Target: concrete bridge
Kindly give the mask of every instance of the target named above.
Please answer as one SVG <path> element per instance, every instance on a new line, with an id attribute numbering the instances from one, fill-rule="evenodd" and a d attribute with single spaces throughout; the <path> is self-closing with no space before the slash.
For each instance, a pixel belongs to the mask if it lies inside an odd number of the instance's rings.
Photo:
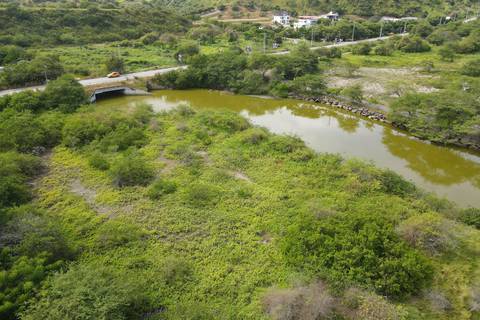
<path id="1" fill-rule="evenodd" d="M 113 95 L 147 95 L 151 94 L 145 91 L 128 87 L 124 86 L 114 86 L 116 87 L 99 88 L 94 90 L 90 97 L 90 101 L 91 103 L 95 103 L 98 98 L 105 97 Z"/>

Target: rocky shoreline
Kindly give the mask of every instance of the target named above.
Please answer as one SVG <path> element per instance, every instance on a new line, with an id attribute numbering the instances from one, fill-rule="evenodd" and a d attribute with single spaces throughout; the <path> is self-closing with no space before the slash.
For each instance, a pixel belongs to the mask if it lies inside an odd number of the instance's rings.
<path id="1" fill-rule="evenodd" d="M 422 138 L 415 135 L 406 128 L 405 127 L 394 122 L 389 121 L 386 115 L 380 112 L 372 110 L 364 106 L 354 106 L 344 102 L 332 96 L 310 97 L 300 96 L 296 95 L 294 96 L 289 96 L 289 98 L 324 104 L 336 108 L 341 109 L 372 120 L 391 125 L 393 127 L 407 132 L 410 136 L 423 141 L 427 141 L 433 144 L 445 146 L 453 146 L 475 151 L 480 151 L 480 145 L 467 137 L 462 138 L 457 141 L 452 141 L 443 143 Z"/>
<path id="2" fill-rule="evenodd" d="M 370 119 L 376 121 L 394 125 L 387 119 L 386 115 L 380 112 L 371 110 L 369 108 L 362 106 L 354 106 L 344 103 L 339 100 L 329 96 L 324 96 L 315 98 L 311 97 L 293 96 L 291 98 L 312 102 L 325 104 L 330 106 L 344 110 Z"/>

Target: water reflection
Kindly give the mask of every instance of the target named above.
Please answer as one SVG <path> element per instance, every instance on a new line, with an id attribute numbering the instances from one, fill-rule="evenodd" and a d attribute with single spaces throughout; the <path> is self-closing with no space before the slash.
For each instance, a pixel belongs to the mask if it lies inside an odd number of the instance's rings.
<path id="1" fill-rule="evenodd" d="M 422 142 L 397 133 L 389 128 L 385 128 L 384 133 L 383 142 L 391 153 L 396 156 L 406 160 L 409 168 L 420 174 L 423 178 L 435 184 L 450 185 L 471 181 L 477 188 L 480 188 L 480 164 L 472 161 L 461 156 L 459 152 L 453 149 L 443 148 Z"/>
<path id="2" fill-rule="evenodd" d="M 140 102 L 149 103 L 156 111 L 167 110 L 182 104 L 188 104 L 197 109 L 229 109 L 240 113 L 248 118 L 255 124 L 263 126 L 276 133 L 297 135 L 316 151 L 338 153 L 348 157 L 357 157 L 371 161 L 380 166 L 394 170 L 423 188 L 455 201 L 464 206 L 470 205 L 480 207 L 480 155 L 432 145 L 413 139 L 390 128 L 357 116 L 324 106 L 293 100 L 280 100 L 246 96 L 239 96 L 222 92 L 203 90 L 173 91 L 167 90 L 154 92 L 152 96 L 118 97 L 98 102 L 98 107 L 133 106 Z"/>

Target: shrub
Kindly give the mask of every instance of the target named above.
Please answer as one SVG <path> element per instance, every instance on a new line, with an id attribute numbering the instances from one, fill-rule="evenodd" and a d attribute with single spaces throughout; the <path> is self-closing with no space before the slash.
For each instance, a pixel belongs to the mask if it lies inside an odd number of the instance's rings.
<path id="1" fill-rule="evenodd" d="M 49 82 L 44 92 L 44 100 L 47 108 L 54 108 L 64 112 L 72 112 L 87 101 L 85 92 L 83 87 L 73 76 L 65 75 L 57 79 Z"/>
<path id="2" fill-rule="evenodd" d="M 32 152 L 35 148 L 46 145 L 45 136 L 36 116 L 29 111 L 17 112 L 12 109 L 7 109 L 0 113 L 0 151 L 17 150 L 23 152 Z"/>
<path id="3" fill-rule="evenodd" d="M 431 50 L 431 48 L 429 44 L 425 41 L 419 37 L 413 36 L 414 37 L 406 36 L 399 41 L 397 45 L 399 50 L 409 53 L 420 52 L 426 52 Z"/>
<path id="4" fill-rule="evenodd" d="M 316 75 L 310 74 L 295 78 L 291 83 L 290 90 L 294 93 L 299 94 L 310 97 L 317 97 L 325 94 L 327 88 L 324 77 L 321 75 Z"/>
<path id="5" fill-rule="evenodd" d="M 134 154 L 130 154 L 117 161 L 111 168 L 111 174 L 113 178 L 115 185 L 119 187 L 134 186 L 140 185 L 141 186 L 147 185 L 153 178 L 155 174 L 154 170 L 147 163 L 143 158 L 139 156 Z"/>
<path id="6" fill-rule="evenodd" d="M 104 171 L 109 169 L 110 167 L 110 165 L 108 161 L 104 155 L 99 152 L 94 152 L 89 158 L 89 163 L 93 168 Z"/>
<path id="7" fill-rule="evenodd" d="M 450 46 L 442 46 L 439 50 L 438 52 L 440 57 L 443 61 L 453 62 L 453 61 L 455 57 L 455 53 L 452 47 Z"/>
<path id="8" fill-rule="evenodd" d="M 263 129 L 259 128 L 251 128 L 253 129 L 246 130 L 243 135 L 242 138 L 242 142 L 250 144 L 257 145 L 269 138 L 268 137 L 268 133 Z"/>
<path id="9" fill-rule="evenodd" d="M 109 249 L 120 246 L 123 246 L 129 243 L 137 241 L 141 239 L 147 234 L 143 229 L 136 225 L 124 219 L 117 218 L 108 220 L 101 225 L 96 232 L 96 242 L 98 246 L 105 249 Z"/>
<path id="10" fill-rule="evenodd" d="M 84 146 L 99 138 L 103 137 L 110 129 L 110 128 L 90 114 L 77 114 L 67 119 L 63 128 L 62 133 L 62 141 L 67 147 L 74 148 L 79 148 Z"/>
<path id="11" fill-rule="evenodd" d="M 372 47 L 371 44 L 367 43 L 361 43 L 363 44 L 356 45 L 352 47 L 352 53 L 356 55 L 369 55 Z"/>
<path id="12" fill-rule="evenodd" d="M 374 53 L 377 55 L 384 56 L 391 56 L 393 52 L 393 48 L 390 45 L 386 44 L 379 44 L 381 45 L 377 45 L 374 49 Z"/>
<path id="13" fill-rule="evenodd" d="M 411 248 L 397 236 L 392 224 L 383 217 L 372 214 L 367 215 L 353 214 L 338 214 L 318 219 L 310 215 L 302 216 L 297 223 L 292 224 L 281 246 L 287 261 L 297 268 L 309 271 L 314 274 L 323 274 L 337 286 L 342 286 L 350 282 L 373 288 L 378 293 L 394 297 L 407 296 L 416 292 L 430 282 L 432 275 L 432 268 L 427 259 Z"/>
<path id="14" fill-rule="evenodd" d="M 116 269 L 111 266 L 104 265 L 98 262 L 74 265 L 66 272 L 51 278 L 43 292 L 49 296 L 30 305 L 28 309 L 22 313 L 22 319 L 28 320 L 45 319 L 70 319 L 74 318 L 91 319 L 136 319 L 141 318 L 143 313 L 148 310 L 149 304 L 140 280 L 131 272 Z"/>
<path id="15" fill-rule="evenodd" d="M 402 238 L 410 244 L 423 250 L 432 255 L 437 255 L 446 251 L 454 249 L 457 245 L 457 240 L 455 234 L 455 227 L 452 221 L 446 219 L 435 213 L 427 213 L 419 215 L 413 216 L 402 222 L 397 229 Z"/>
<path id="16" fill-rule="evenodd" d="M 177 189 L 177 185 L 175 182 L 167 180 L 161 179 L 159 179 L 153 183 L 149 188 L 147 191 L 147 195 L 150 199 L 154 200 L 158 200 L 159 199 L 164 195 L 170 194 L 174 193 Z"/>
<path id="17" fill-rule="evenodd" d="M 199 114 L 198 121 L 209 128 L 216 129 L 227 132 L 231 133 L 248 129 L 251 126 L 247 119 L 235 113 L 230 112 L 205 111 Z"/>
<path id="18" fill-rule="evenodd" d="M 304 143 L 301 139 L 297 137 L 287 136 L 274 136 L 270 138 L 270 144 L 274 150 L 283 153 L 292 153 L 296 151 L 297 150 L 304 148 L 305 144 Z"/>
<path id="19" fill-rule="evenodd" d="M 111 54 L 105 61 L 105 69 L 109 72 L 117 72 L 122 73 L 125 71 L 123 58 L 116 54 Z"/>
<path id="20" fill-rule="evenodd" d="M 162 271 L 166 284 L 170 285 L 174 285 L 185 281 L 192 275 L 192 271 L 191 267 L 188 262 L 183 259 L 175 257 L 167 257 L 163 262 L 161 267 Z"/>
<path id="21" fill-rule="evenodd" d="M 362 104 L 363 100 L 363 91 L 361 86 L 359 85 L 352 85 L 354 86 L 347 87 L 343 89 L 342 89 L 341 93 L 348 98 L 354 103 L 357 104 Z"/>
<path id="22" fill-rule="evenodd" d="M 480 59 L 477 59 L 466 62 L 461 69 L 461 73 L 468 76 L 476 77 L 480 77 Z"/>
<path id="23" fill-rule="evenodd" d="M 398 309 L 394 305 L 390 303 L 384 298 L 377 295 L 368 294 L 360 298 L 360 304 L 356 313 L 357 319 L 368 320 L 395 320 L 403 318 L 400 313 Z"/>
<path id="24" fill-rule="evenodd" d="M 120 123 L 115 129 L 104 136 L 100 142 L 102 150 L 107 151 L 122 151 L 126 150 L 131 147 L 140 147 L 145 145 L 147 139 L 142 128 L 132 127 L 125 123 Z"/>
<path id="25" fill-rule="evenodd" d="M 40 171 L 41 163 L 39 158 L 29 155 L 20 154 L 13 152 L 7 153 L 0 153 L 0 210 L 4 207 L 23 204 L 30 200 L 31 195 L 29 186 L 27 184 L 28 179 L 32 177 Z"/>
<path id="26" fill-rule="evenodd" d="M 335 300 L 328 291 L 326 286 L 321 282 L 316 282 L 307 287 L 300 287 L 292 289 L 272 289 L 266 293 L 263 299 L 263 303 L 265 311 L 271 318 L 276 320 L 313 319 L 329 319 L 333 314 L 335 306 Z"/>
<path id="27" fill-rule="evenodd" d="M 416 191 L 416 188 L 414 184 L 406 180 L 401 176 L 395 172 L 390 170 L 385 170 L 380 174 L 379 179 L 382 183 L 383 189 L 385 192 L 403 197 L 410 195 Z"/>
<path id="28" fill-rule="evenodd" d="M 198 206 L 203 206 L 208 204 L 212 202 L 218 195 L 219 190 L 208 184 L 202 183 L 195 183 L 187 187 L 186 194 L 186 198 L 189 203 Z"/>
<path id="29" fill-rule="evenodd" d="M 462 211 L 459 220 L 464 223 L 473 227 L 480 230 L 480 209 L 476 208 L 467 208 Z"/>

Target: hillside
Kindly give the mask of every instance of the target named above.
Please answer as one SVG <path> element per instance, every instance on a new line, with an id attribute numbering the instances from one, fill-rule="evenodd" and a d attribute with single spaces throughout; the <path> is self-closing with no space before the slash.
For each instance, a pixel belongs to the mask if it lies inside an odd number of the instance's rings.
<path id="1" fill-rule="evenodd" d="M 161 8 L 137 6 L 112 10 L 108 10 L 92 7 L 85 9 L 75 9 L 54 8 L 33 10 L 29 8 L 25 8 L 13 5 L 0 9 L 0 20 L 2 24 L 0 31 L 0 45 L 14 44 L 19 46 L 42 45 L 75 44 L 95 43 L 139 38 L 148 32 L 174 32 L 185 31 L 190 24 L 189 20 L 179 15 Z"/>

